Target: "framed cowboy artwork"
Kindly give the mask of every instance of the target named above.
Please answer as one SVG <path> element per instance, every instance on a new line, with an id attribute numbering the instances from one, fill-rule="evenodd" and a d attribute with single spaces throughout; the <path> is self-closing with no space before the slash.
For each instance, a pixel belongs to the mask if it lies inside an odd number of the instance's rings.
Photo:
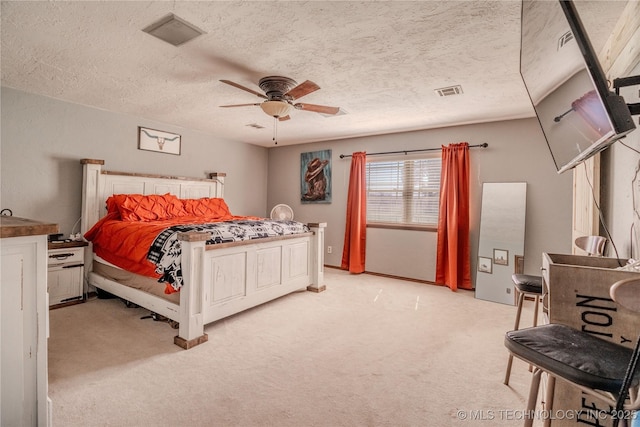
<path id="1" fill-rule="evenodd" d="M 300 181 L 301 189 L 301 203 L 331 203 L 331 150 L 320 151 L 301 153 Z"/>

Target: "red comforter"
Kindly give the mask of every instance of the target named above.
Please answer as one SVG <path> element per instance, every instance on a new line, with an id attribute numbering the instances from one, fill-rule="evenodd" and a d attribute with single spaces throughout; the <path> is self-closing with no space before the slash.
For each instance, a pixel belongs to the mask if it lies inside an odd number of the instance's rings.
<path id="1" fill-rule="evenodd" d="M 156 266 L 146 258 L 150 247 L 158 234 L 169 227 L 182 224 L 197 224 L 232 220 L 261 219 L 256 217 L 238 216 L 231 215 L 225 202 L 221 199 L 194 199 L 182 200 L 168 194 L 166 195 L 113 195 L 107 201 L 107 215 L 97 222 L 83 237 L 92 242 L 94 253 L 104 260 L 130 272 L 153 278 L 161 278 L 160 274 L 156 272 Z M 168 285 L 165 292 L 169 293 L 176 292 Z"/>

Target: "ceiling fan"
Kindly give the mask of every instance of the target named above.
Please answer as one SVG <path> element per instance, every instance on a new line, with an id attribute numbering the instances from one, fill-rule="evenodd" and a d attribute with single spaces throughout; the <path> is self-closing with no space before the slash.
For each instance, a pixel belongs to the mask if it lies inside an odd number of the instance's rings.
<path id="1" fill-rule="evenodd" d="M 338 113 L 341 108 L 305 103 L 294 103 L 294 101 L 321 88 L 318 85 L 308 80 L 300 84 L 291 78 L 279 76 L 269 76 L 260 79 L 258 84 L 264 94 L 228 80 L 219 80 L 222 82 L 253 94 L 266 100 L 258 103 L 227 105 L 221 105 L 225 108 L 230 107 L 259 106 L 267 114 L 281 121 L 290 119 L 289 113 L 294 108 L 299 110 L 316 112 L 326 114 L 334 115 Z"/>

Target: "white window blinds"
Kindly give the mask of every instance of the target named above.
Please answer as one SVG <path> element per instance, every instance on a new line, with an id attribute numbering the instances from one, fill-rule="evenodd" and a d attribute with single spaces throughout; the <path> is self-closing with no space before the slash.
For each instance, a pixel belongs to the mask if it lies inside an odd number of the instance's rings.
<path id="1" fill-rule="evenodd" d="M 373 161 L 367 163 L 367 222 L 372 223 L 383 223 L 412 225 L 435 226 L 438 220 L 441 161 L 440 157 L 396 161 Z"/>

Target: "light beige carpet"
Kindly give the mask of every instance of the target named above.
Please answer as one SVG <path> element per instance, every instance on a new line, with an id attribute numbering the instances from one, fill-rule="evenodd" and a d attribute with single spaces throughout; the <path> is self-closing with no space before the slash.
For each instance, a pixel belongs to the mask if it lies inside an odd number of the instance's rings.
<path id="1" fill-rule="evenodd" d="M 327 289 L 324 293 L 299 292 L 205 327 L 210 341 L 186 352 L 172 343 L 176 332 L 165 323 L 139 319 L 149 312 L 140 308 L 128 308 L 119 300 L 91 300 L 86 303 L 55 310 L 50 312 L 49 367 L 49 394 L 53 402 L 53 426 L 461 426 L 465 425 L 522 426 L 517 411 L 524 409 L 530 377 L 526 364 L 515 360 L 510 388 L 502 384 L 507 357 L 503 342 L 504 332 L 513 328 L 515 307 L 475 299 L 472 291 L 451 292 L 448 288 L 327 269 L 325 277 Z M 523 312 L 523 326 L 531 324 L 531 310 Z"/>

